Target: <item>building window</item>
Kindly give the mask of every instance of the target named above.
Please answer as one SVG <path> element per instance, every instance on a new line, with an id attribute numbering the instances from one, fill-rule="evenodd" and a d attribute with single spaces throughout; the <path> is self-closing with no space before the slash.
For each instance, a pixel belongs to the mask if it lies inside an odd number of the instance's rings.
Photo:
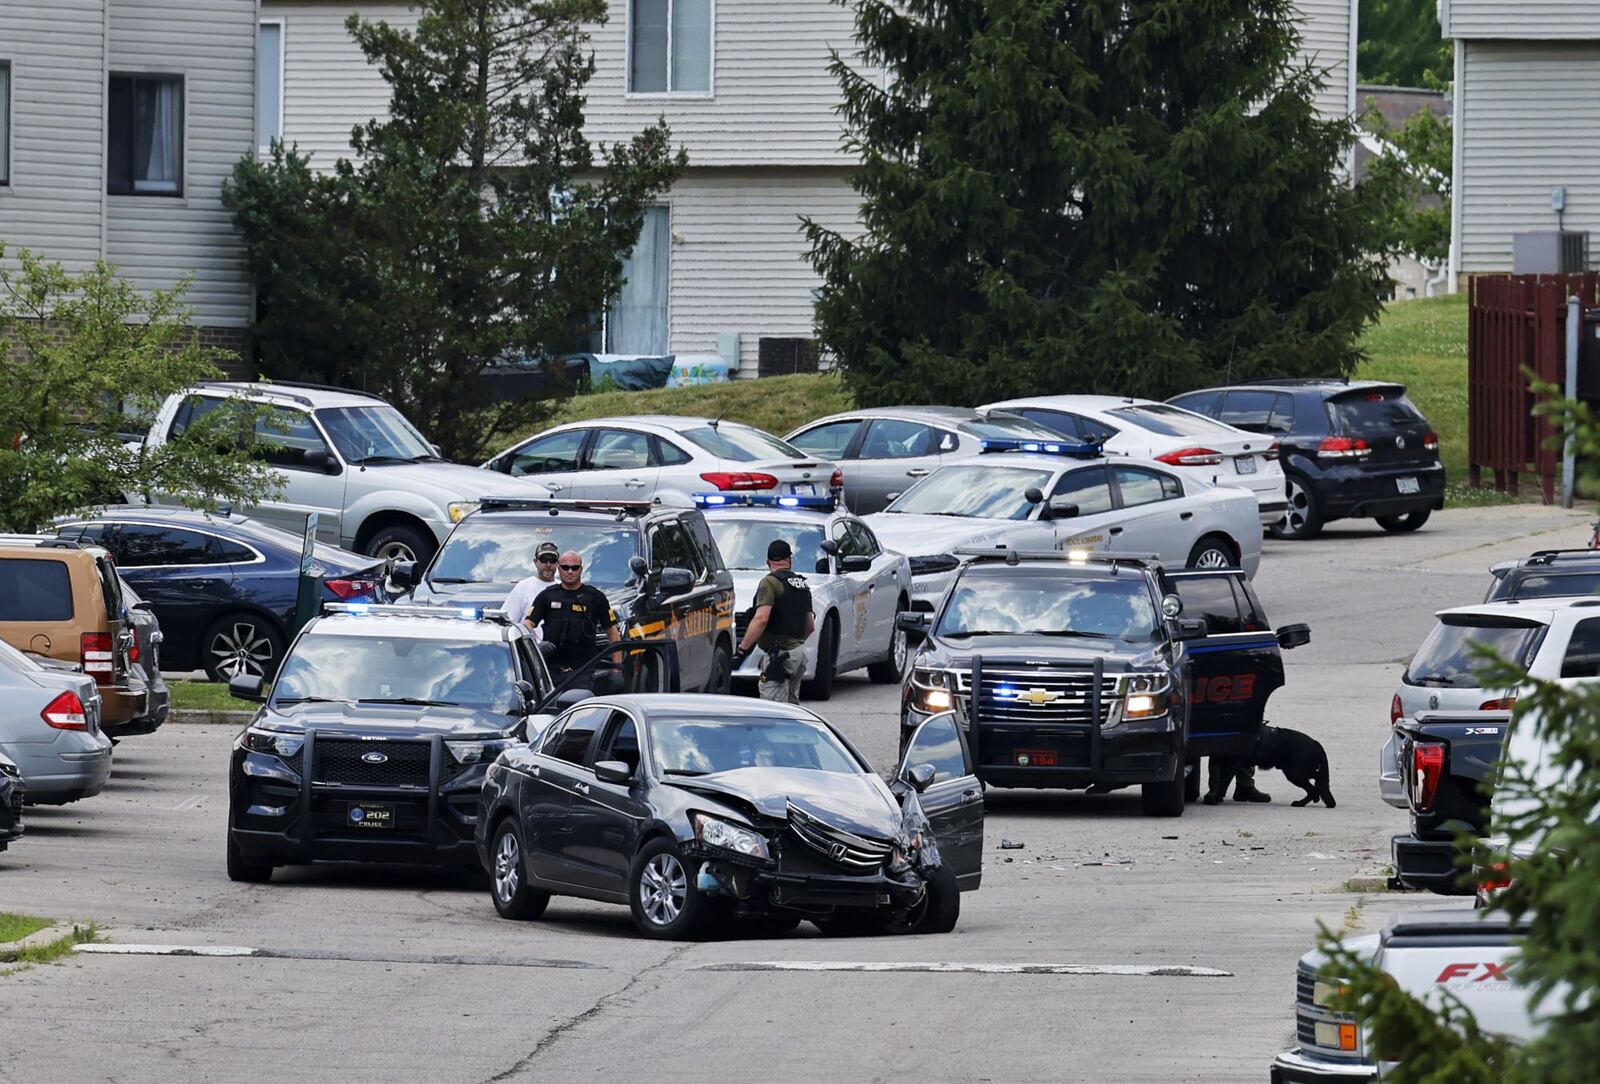
<path id="1" fill-rule="evenodd" d="M 110 77 L 108 128 L 108 193 L 175 196 L 182 195 L 183 129 L 183 80 L 182 76 L 114 75 Z"/>
<path id="2" fill-rule="evenodd" d="M 263 21 L 258 25 L 257 58 L 257 140 L 259 148 L 268 149 L 273 141 L 282 139 L 284 38 L 284 27 L 282 21 Z"/>
<path id="3" fill-rule="evenodd" d="M 0 60 L 0 186 L 10 185 L 10 174 L 11 112 L 10 108 L 11 92 L 11 66 L 9 61 Z"/>
<path id="4" fill-rule="evenodd" d="M 629 90 L 634 93 L 675 93 L 710 94 L 712 87 L 713 36 L 712 31 L 712 0 L 630 0 L 630 41 Z"/>
<path id="5" fill-rule="evenodd" d="M 667 206 L 646 207 L 638 241 L 623 265 L 624 283 L 608 310 L 605 323 L 607 351 L 614 353 L 659 356 L 667 353 L 669 341 L 670 231 L 670 212 Z"/>

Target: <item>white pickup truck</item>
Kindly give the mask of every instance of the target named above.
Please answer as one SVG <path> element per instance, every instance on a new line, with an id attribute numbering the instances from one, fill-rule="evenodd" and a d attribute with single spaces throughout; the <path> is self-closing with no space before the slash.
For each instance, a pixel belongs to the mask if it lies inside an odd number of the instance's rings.
<path id="1" fill-rule="evenodd" d="M 1346 940 L 1345 946 L 1359 957 L 1368 958 L 1405 990 L 1429 1005 L 1439 1005 L 1447 994 L 1455 996 L 1472 1011 L 1483 1030 L 1515 1039 L 1528 1039 L 1536 1033 L 1537 1023 L 1528 990 L 1516 981 L 1513 967 L 1517 940 L 1527 929 L 1511 925 L 1504 915 L 1468 909 L 1422 911 L 1394 916 L 1380 934 Z M 1328 957 L 1315 949 L 1300 959 L 1296 977 L 1296 1046 L 1272 1062 L 1270 1084 L 1324 1084 L 1328 1082 L 1380 1081 L 1395 1065 L 1375 1063 L 1368 1055 L 1366 1037 L 1354 1016 L 1335 1011 L 1330 1005 L 1340 985 L 1336 979 L 1319 974 Z"/>

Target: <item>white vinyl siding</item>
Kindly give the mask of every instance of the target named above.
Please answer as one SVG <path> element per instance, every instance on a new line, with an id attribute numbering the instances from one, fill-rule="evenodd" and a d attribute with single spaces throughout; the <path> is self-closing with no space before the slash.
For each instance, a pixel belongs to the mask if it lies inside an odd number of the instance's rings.
<path id="1" fill-rule="evenodd" d="M 182 76 L 181 197 L 157 199 L 128 195 L 107 196 L 105 256 L 142 289 L 175 287 L 187 275 L 194 278 L 184 295 L 198 325 L 244 327 L 251 314 L 251 290 L 244 264 L 245 250 L 221 201 L 221 186 L 240 159 L 255 152 L 256 0 L 115 0 L 110 4 L 108 69 L 116 73 Z"/>
<path id="2" fill-rule="evenodd" d="M 1461 159 L 1456 191 L 1460 218 L 1460 270 L 1466 273 L 1510 270 L 1513 233 L 1556 229 L 1557 219 L 1549 204 L 1553 187 L 1567 187 L 1566 228 L 1591 233 L 1591 254 L 1600 249 L 1600 144 L 1591 138 L 1588 119 L 1600 112 L 1600 43 L 1546 43 L 1475 41 L 1466 43 L 1464 64 L 1459 72 L 1461 111 L 1456 120 Z"/>
<path id="3" fill-rule="evenodd" d="M 1327 117 L 1344 117 L 1350 114 L 1354 90 L 1350 57 L 1352 45 L 1351 0 L 1296 0 L 1302 19 L 1302 51 L 1307 60 L 1323 75 L 1324 85 L 1317 101 L 1319 111 Z"/>
<path id="4" fill-rule="evenodd" d="M 1440 9 L 1444 33 L 1447 38 L 1478 39 L 1510 39 L 1571 40 L 1600 39 L 1600 4 L 1592 0 L 1443 0 Z"/>

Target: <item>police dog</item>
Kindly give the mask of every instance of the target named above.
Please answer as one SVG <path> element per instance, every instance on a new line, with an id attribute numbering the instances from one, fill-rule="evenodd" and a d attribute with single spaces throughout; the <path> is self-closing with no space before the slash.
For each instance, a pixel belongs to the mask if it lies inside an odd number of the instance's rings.
<path id="1" fill-rule="evenodd" d="M 1324 747 L 1311 736 L 1295 730 L 1263 725 L 1255 756 L 1255 763 L 1259 768 L 1281 770 L 1290 782 L 1305 791 L 1305 797 L 1291 804 L 1300 808 L 1320 800 L 1329 810 L 1337 806 L 1329 787 L 1329 765 Z"/>

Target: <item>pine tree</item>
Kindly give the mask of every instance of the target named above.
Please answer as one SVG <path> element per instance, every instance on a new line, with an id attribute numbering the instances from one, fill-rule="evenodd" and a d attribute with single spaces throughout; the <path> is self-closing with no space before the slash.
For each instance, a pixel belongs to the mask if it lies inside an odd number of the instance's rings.
<path id="1" fill-rule="evenodd" d="M 1320 74 L 1295 59 L 1299 41 L 1293 0 L 854 0 L 862 70 L 835 57 L 850 145 L 860 157 L 861 237 L 846 236 L 807 222 L 812 262 L 824 280 L 816 314 L 819 332 L 861 403 L 978 402 L 1015 394 L 1101 392 L 1162 397 L 1206 383 L 1251 377 L 1347 374 L 1358 360 L 1357 335 L 1376 314 L 1384 285 L 1384 206 L 1395 197 L 1381 185 L 1351 189 L 1343 174 L 1355 130 L 1348 121 L 1323 119 L 1313 105 Z"/>
<path id="2" fill-rule="evenodd" d="M 1361 0 L 1359 14 L 1358 77 L 1362 83 L 1387 86 L 1444 88 L 1453 78 L 1453 49 L 1443 38 L 1437 15 L 1437 0 Z"/>

